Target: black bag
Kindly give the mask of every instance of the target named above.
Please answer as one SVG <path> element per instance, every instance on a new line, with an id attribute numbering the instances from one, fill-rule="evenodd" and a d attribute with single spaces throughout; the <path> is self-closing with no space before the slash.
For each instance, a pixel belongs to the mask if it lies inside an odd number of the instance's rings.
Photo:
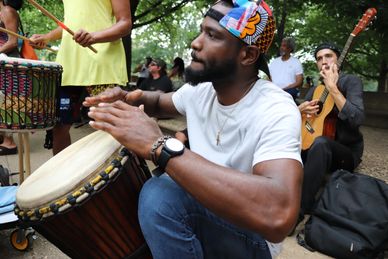
<path id="1" fill-rule="evenodd" d="M 305 226 L 305 241 L 307 245 L 316 250 L 336 258 L 375 258 L 381 256 L 388 247 L 388 185 L 381 180 L 365 175 L 357 173 L 352 173 L 342 170 L 338 170 L 332 175 L 316 205 L 310 218 Z"/>

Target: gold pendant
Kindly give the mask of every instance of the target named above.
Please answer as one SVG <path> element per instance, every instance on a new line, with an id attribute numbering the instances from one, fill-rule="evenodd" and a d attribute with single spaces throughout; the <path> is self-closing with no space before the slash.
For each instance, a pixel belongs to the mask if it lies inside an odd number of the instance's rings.
<path id="1" fill-rule="evenodd" d="M 220 142 L 220 131 L 218 131 L 216 138 L 216 145 L 218 146 Z"/>

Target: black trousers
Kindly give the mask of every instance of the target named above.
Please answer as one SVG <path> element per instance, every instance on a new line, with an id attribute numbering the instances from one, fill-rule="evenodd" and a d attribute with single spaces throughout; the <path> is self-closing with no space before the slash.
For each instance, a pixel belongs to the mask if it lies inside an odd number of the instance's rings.
<path id="1" fill-rule="evenodd" d="M 302 191 L 301 214 L 307 213 L 309 214 L 313 208 L 316 198 L 318 192 L 325 179 L 325 175 L 333 172 L 338 169 L 343 169 L 351 171 L 357 166 L 353 155 L 351 149 L 337 142 L 326 137 L 317 137 L 309 150 L 302 151 L 302 159 L 304 163 L 304 175 Z"/>

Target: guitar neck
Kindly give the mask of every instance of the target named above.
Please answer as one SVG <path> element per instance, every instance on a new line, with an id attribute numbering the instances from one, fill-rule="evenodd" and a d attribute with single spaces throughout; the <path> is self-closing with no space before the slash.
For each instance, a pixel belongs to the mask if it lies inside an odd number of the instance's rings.
<path id="1" fill-rule="evenodd" d="M 352 34 L 351 33 L 347 41 L 339 58 L 338 57 L 337 65 L 340 70 L 347 54 L 348 54 L 351 44 L 355 36 Z"/>

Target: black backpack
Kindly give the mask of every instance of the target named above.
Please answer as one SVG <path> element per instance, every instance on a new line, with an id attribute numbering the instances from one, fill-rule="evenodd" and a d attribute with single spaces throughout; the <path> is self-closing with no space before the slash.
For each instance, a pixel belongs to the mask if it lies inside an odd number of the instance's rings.
<path id="1" fill-rule="evenodd" d="M 384 253 L 388 248 L 388 185 L 381 180 L 362 174 L 349 172 L 344 170 L 337 170 L 331 177 L 317 203 L 310 218 L 305 225 L 305 243 L 312 248 L 323 253 L 336 258 L 350 258 L 354 259 L 375 258 L 382 257 Z"/>

